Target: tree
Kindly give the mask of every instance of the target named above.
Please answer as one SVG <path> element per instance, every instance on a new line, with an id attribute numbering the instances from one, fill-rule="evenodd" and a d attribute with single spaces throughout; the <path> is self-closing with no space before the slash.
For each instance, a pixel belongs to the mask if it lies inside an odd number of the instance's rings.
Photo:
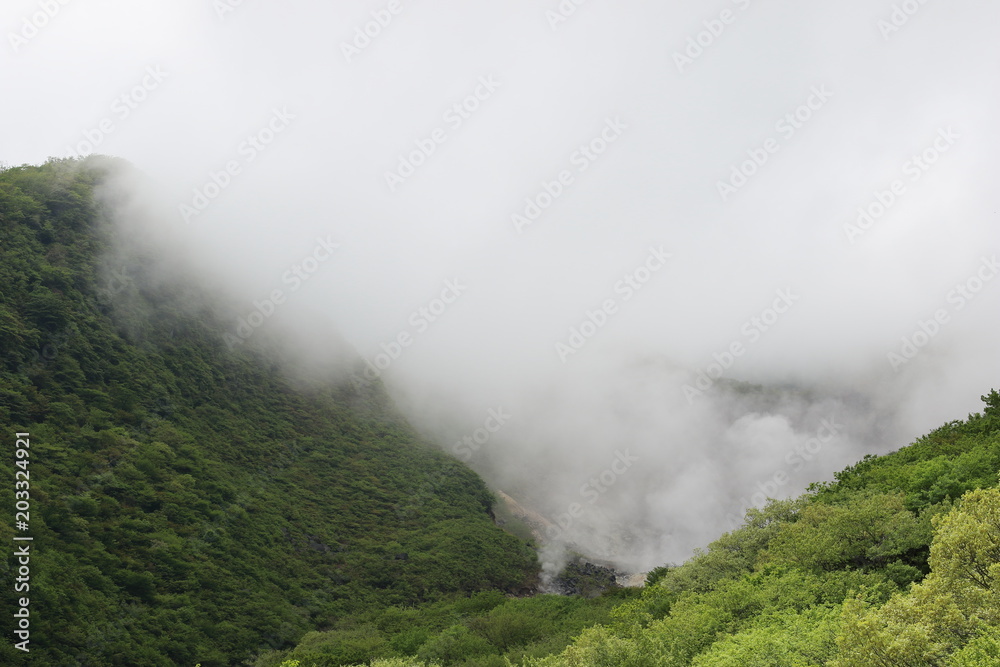
<path id="1" fill-rule="evenodd" d="M 930 563 L 933 572 L 946 581 L 957 602 L 965 612 L 993 624 L 1000 623 L 1000 488 L 973 490 L 964 496 L 959 508 L 935 520 L 936 534 L 931 548 Z"/>
<path id="2" fill-rule="evenodd" d="M 935 531 L 930 558 L 931 573 L 922 583 L 914 585 L 908 594 L 897 594 L 881 607 L 870 606 L 861 595 L 844 603 L 842 632 L 838 637 L 840 655 L 832 667 L 921 667 L 926 666 L 996 664 L 986 662 L 976 663 L 977 655 L 987 655 L 996 648 L 995 626 L 1000 618 L 1000 499 L 1000 488 L 974 490 L 963 496 L 961 503 L 948 514 L 934 518 Z"/>
<path id="3" fill-rule="evenodd" d="M 692 667 L 801 667 L 807 665 L 821 665 L 836 654 L 836 635 L 839 624 L 840 608 L 834 607 L 816 606 L 799 614 L 789 610 L 768 615 L 753 627 L 718 641 L 708 650 L 696 657 L 692 663 Z"/>
<path id="4" fill-rule="evenodd" d="M 986 405 L 984 412 L 986 416 L 996 415 L 1000 416 L 1000 394 L 996 389 L 992 389 L 988 394 L 981 396 L 981 400 L 983 400 Z"/>
<path id="5" fill-rule="evenodd" d="M 843 505 L 811 504 L 802 511 L 798 521 L 783 525 L 760 560 L 760 564 L 785 563 L 816 571 L 830 571 L 848 567 L 859 569 L 881 568 L 894 561 L 925 548 L 930 541 L 930 522 L 913 514 L 904 507 L 904 494 L 875 494 L 858 497 Z"/>

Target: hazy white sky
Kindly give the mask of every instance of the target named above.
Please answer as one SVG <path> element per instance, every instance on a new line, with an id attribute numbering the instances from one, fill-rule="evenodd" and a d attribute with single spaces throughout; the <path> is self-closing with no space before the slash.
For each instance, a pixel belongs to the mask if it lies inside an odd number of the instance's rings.
<path id="1" fill-rule="evenodd" d="M 567 531 L 568 538 L 597 552 L 609 535 L 643 567 L 679 558 L 726 527 L 723 517 L 776 473 L 790 469 L 779 495 L 797 492 L 868 452 L 892 449 L 930 428 L 979 408 L 978 396 L 998 384 L 998 219 L 999 4 L 986 0 L 777 3 L 764 0 L 480 3 L 387 1 L 348 3 L 179 0 L 8 0 L 0 14 L 0 88 L 5 92 L 0 159 L 9 165 L 92 151 L 125 157 L 146 174 L 157 195 L 147 203 L 150 236 L 169 239 L 211 276 L 229 285 L 248 320 L 278 290 L 281 298 L 266 321 L 321 349 L 330 332 L 310 323 L 322 315 L 373 364 L 415 422 L 450 448 L 463 436 L 497 426 L 469 459 L 492 483 L 526 494 L 539 510 L 554 518 L 575 503 L 587 506 Z M 711 385 L 721 369 L 726 378 L 812 388 L 818 394 L 807 402 L 790 394 L 768 405 L 692 389 Z M 811 460 L 787 458 L 834 413 L 846 426 Z M 587 484 L 629 446 L 638 458 L 592 503 Z M 500 425 L 488 412 L 502 406 L 510 416 Z"/>

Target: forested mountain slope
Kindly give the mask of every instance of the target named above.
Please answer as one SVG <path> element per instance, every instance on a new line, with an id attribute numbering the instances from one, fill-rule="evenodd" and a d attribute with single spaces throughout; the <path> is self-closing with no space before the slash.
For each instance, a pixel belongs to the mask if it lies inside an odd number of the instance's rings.
<path id="1" fill-rule="evenodd" d="M 612 610 L 615 622 L 591 627 L 561 654 L 524 663 L 534 665 L 752 667 L 790 667 L 820 665 L 831 667 L 988 667 L 1000 665 L 1000 489 L 996 488 L 1000 469 L 1000 395 L 994 390 L 983 396 L 985 411 L 945 425 L 892 454 L 869 457 L 836 475 L 834 483 L 813 485 L 810 492 L 795 500 L 773 501 L 762 510 L 750 510 L 745 526 L 725 535 L 680 567 L 654 570 L 641 598 Z"/>
<path id="2" fill-rule="evenodd" d="M 650 573 L 643 592 L 610 610 L 608 620 L 584 629 L 569 646 L 544 656 L 507 651 L 514 664 L 544 667 L 995 667 L 1000 664 L 1000 488 L 996 485 L 1000 463 L 1000 395 L 994 390 L 983 396 L 985 411 L 947 424 L 890 455 L 868 457 L 796 499 L 769 502 L 765 508 L 748 511 L 746 525 L 719 538 L 680 567 L 661 567 Z M 503 665 L 486 641 L 504 616 L 496 619 L 471 616 L 414 648 L 410 656 L 365 662 L 378 667 L 409 667 Z M 315 652 L 315 646 L 344 646 L 346 636 L 320 633 L 287 654 L 284 666 L 313 667 L 347 663 Z M 517 604 L 505 610 L 508 627 L 516 617 Z M 428 622 L 432 615 L 413 612 L 414 622 Z M 373 651 L 369 658 L 387 655 Z"/>
<path id="3" fill-rule="evenodd" d="M 30 596 L 31 655 L 15 649 L 11 613 L 0 624 L 0 663 L 62 665 L 340 665 L 388 659 L 387 665 L 532 665 L 828 667 L 986 667 L 1000 663 L 1000 393 L 987 392 L 983 412 L 946 424 L 893 454 L 867 457 L 796 499 L 772 502 L 682 565 L 654 570 L 641 594 L 620 590 L 593 600 L 545 596 L 519 600 L 504 594 L 531 592 L 538 568 L 532 546 L 499 529 L 491 519 L 492 496 L 475 473 L 420 439 L 395 412 L 378 384 L 292 381 L 261 339 L 230 349 L 223 338 L 233 325 L 219 314 L 218 302 L 190 280 L 164 280 L 154 257 L 120 255 L 120 236 L 93 195 L 105 175 L 128 166 L 93 158 L 0 170 L 0 435 L 8 443 L 0 464 L 6 520 L 0 523 L 0 539 L 31 535 L 30 592 L 4 591 L 8 610 L 20 595 Z M 15 472 L 30 473 L 30 528 L 19 531 L 13 515 Z M 15 434 L 30 432 L 29 456 L 15 459 Z M 18 576 L 14 557 L 0 564 L 6 582 Z"/>
<path id="4" fill-rule="evenodd" d="M 30 432 L 30 519 L 32 546 L 30 592 L 17 594 L 5 585 L 6 610 L 20 594 L 31 597 L 30 658 L 15 648 L 11 613 L 0 624 L 0 662 L 54 665 L 237 665 L 261 652 L 294 644 L 304 633 L 376 607 L 424 602 L 486 589 L 527 591 L 537 573 L 532 547 L 495 527 L 490 515 L 492 496 L 477 475 L 420 439 L 394 412 L 379 386 L 321 385 L 306 389 L 290 383 L 276 364 L 247 345 L 230 350 L 222 338 L 233 323 L 221 321 L 194 283 L 152 281 L 147 258 L 135 258 L 110 278 L 102 263 L 116 245 L 116 232 L 93 195 L 108 171 L 129 167 L 94 157 L 0 171 L 0 429 L 7 454 L 0 459 L 5 520 L 0 523 L 0 536 L 9 546 L 14 533 L 14 434 Z M 4 582 L 13 582 L 16 563 L 6 557 L 1 564 Z"/>

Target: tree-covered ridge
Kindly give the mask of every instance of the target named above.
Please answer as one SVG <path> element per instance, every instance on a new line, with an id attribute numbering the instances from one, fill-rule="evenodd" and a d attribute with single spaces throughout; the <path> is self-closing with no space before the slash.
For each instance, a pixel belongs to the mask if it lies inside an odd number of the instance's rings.
<path id="1" fill-rule="evenodd" d="M 984 396 L 985 411 L 947 424 L 892 454 L 867 458 L 836 475 L 833 483 L 814 485 L 806 495 L 748 511 L 744 527 L 724 535 L 680 567 L 661 567 L 648 574 L 646 587 L 610 611 L 609 619 L 582 630 L 569 646 L 542 657 L 536 652 L 506 653 L 512 664 L 545 667 L 874 667 L 994 667 L 1000 664 L 1000 488 L 996 485 L 1000 463 L 1000 395 L 995 390 Z M 406 657 L 385 651 L 369 653 L 356 663 L 381 667 L 446 667 L 452 665 L 505 665 L 488 648 L 477 618 L 464 618 L 460 626 L 430 635 Z M 303 667 L 346 664 L 311 649 L 324 642 L 340 651 L 350 644 L 346 637 L 329 634 L 259 667 L 272 667 L 282 657 Z M 517 617 L 518 601 L 507 607 Z M 412 611 L 425 624 L 428 618 Z"/>
<path id="2" fill-rule="evenodd" d="M 93 193 L 116 163 L 93 158 L 84 161 L 62 160 L 0 171 L 0 427 L 11 448 L 15 431 L 31 433 L 32 637 L 30 660 L 46 665 L 230 665 L 294 643 L 309 631 L 332 626 L 353 615 L 388 606 L 429 602 L 481 590 L 526 590 L 535 574 L 535 556 L 530 546 L 497 528 L 489 516 L 493 496 L 473 472 L 420 440 L 394 412 L 379 386 L 324 385 L 305 391 L 291 385 L 275 364 L 245 345 L 231 352 L 222 340 L 226 327 L 193 284 L 153 282 L 142 257 L 107 272 L 102 263 L 116 245 L 115 233 Z M 0 663 L 16 664 L 26 656 L 12 648 L 12 618 L 8 614 L 0 626 Z M 0 457 L 3 478 L 14 480 L 13 457 Z M 0 524 L 0 537 L 11 544 L 13 516 Z M 3 506 L 13 508 L 13 483 L 3 485 Z M 11 559 L 2 560 L 4 581 L 13 581 Z M 12 587 L 5 587 L 5 598 L 13 609 Z"/>
<path id="3" fill-rule="evenodd" d="M 642 596 L 613 610 L 614 622 L 588 628 L 562 653 L 524 663 L 542 666 L 603 666 L 792 667 L 818 665 L 830 667 L 984 667 L 1000 665 L 1000 490 L 996 486 L 1000 460 L 1000 397 L 995 390 L 984 396 L 985 411 L 945 425 L 893 454 L 867 458 L 837 475 L 834 483 L 814 485 L 809 493 L 795 500 L 773 501 L 762 510 L 749 510 L 745 526 L 722 537 L 680 567 L 655 570 Z"/>

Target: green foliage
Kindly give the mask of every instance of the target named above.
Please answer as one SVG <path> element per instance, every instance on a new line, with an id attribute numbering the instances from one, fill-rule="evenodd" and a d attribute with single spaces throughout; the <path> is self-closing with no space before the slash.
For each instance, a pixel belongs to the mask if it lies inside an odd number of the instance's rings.
<path id="1" fill-rule="evenodd" d="M 418 651 L 431 637 L 431 631 L 424 627 L 416 627 L 401 631 L 397 634 L 389 641 L 389 645 L 396 654 L 401 655 L 415 655 Z"/>
<path id="2" fill-rule="evenodd" d="M 650 587 L 655 586 L 671 571 L 672 567 L 664 565 L 666 566 L 659 566 L 649 571 L 646 575 L 645 582 L 645 586 Z"/>
<path id="3" fill-rule="evenodd" d="M 657 650 L 642 650 L 652 648 L 644 635 L 635 640 L 620 637 L 606 627 L 598 625 L 585 630 L 577 640 L 560 655 L 539 659 L 530 659 L 524 664 L 536 667 L 653 667 L 666 664 Z"/>
<path id="4" fill-rule="evenodd" d="M 507 608 L 490 612 L 488 615 L 469 620 L 469 628 L 476 634 L 482 637 L 503 654 L 517 647 L 521 647 L 541 638 L 541 631 L 540 624 L 534 619 L 514 609 Z"/>
<path id="5" fill-rule="evenodd" d="M 822 665 L 837 654 L 836 637 L 840 622 L 840 611 L 838 607 L 816 606 L 801 612 L 786 610 L 762 617 L 749 629 L 727 636 L 716 642 L 706 651 L 695 657 L 691 664 L 695 667 L 805 667 L 811 665 Z"/>
<path id="6" fill-rule="evenodd" d="M 388 659 L 377 659 L 372 661 L 364 666 L 357 666 L 360 667 L 386 667 L 441 667 L 436 663 L 428 663 L 411 658 L 390 658 Z"/>
<path id="7" fill-rule="evenodd" d="M 458 624 L 445 630 L 428 641 L 418 650 L 417 657 L 426 661 L 435 661 L 447 665 L 461 662 L 491 653 L 492 648 L 488 640 L 473 633 L 466 625 Z"/>
<path id="8" fill-rule="evenodd" d="M 1000 488 L 974 490 L 963 497 L 959 506 L 947 514 L 937 518 L 935 539 L 930 552 L 930 564 L 934 572 L 948 583 L 950 590 L 963 608 L 974 611 L 980 619 L 1000 625 Z"/>
<path id="9" fill-rule="evenodd" d="M 965 421 L 952 421 L 922 437 L 909 446 L 882 457 L 869 455 L 856 464 L 835 475 L 834 484 L 814 486 L 819 502 L 835 503 L 864 488 L 871 492 L 891 493 L 904 492 L 908 509 L 918 511 L 935 504 L 955 500 L 968 491 L 995 485 L 1000 464 L 1000 410 L 996 407 L 1000 397 L 995 389 L 981 398 L 987 404 L 984 413 L 974 413 Z"/>
<path id="10" fill-rule="evenodd" d="M 861 599 L 848 600 L 844 605 L 843 630 L 838 640 L 841 650 L 834 667 L 853 667 L 870 664 L 873 659 L 884 665 L 945 665 L 952 654 L 960 653 L 965 645 L 978 636 L 976 646 L 955 660 L 973 660 L 974 655 L 991 650 L 993 637 L 978 634 L 984 627 L 995 628 L 1000 618 L 1000 488 L 974 490 L 963 497 L 960 504 L 948 513 L 935 518 L 935 534 L 930 553 L 931 572 L 923 582 L 914 585 L 907 594 L 895 594 L 884 605 L 874 606 Z"/>
<path id="11" fill-rule="evenodd" d="M 760 564 L 781 563 L 816 571 L 831 571 L 845 568 L 860 569 L 881 569 L 892 563 L 915 556 L 919 558 L 930 540 L 931 528 L 928 516 L 921 519 L 905 508 L 903 493 L 891 494 L 859 494 L 840 505 L 810 504 L 803 509 L 795 522 L 782 525 L 759 560 Z"/>
<path id="12" fill-rule="evenodd" d="M 993 667 L 1000 664 L 1000 628 L 993 627 L 984 629 L 961 649 L 951 655 L 946 663 L 946 667 Z"/>
<path id="13" fill-rule="evenodd" d="M 834 667 L 852 667 L 871 664 L 873 659 L 885 665 L 996 664 L 983 662 L 997 647 L 995 629 L 1000 621 L 1000 489 L 992 488 L 968 492 L 958 505 L 946 514 L 935 517 L 935 535 L 930 551 L 931 572 L 923 582 L 914 585 L 907 594 L 895 594 L 885 605 L 872 606 L 861 600 L 848 600 L 844 606 L 843 630 L 838 642 L 841 648 L 841 655 L 834 663 Z"/>
<path id="14" fill-rule="evenodd" d="M 139 243 L 119 238 L 93 191 L 118 165 L 106 159 L 88 158 L 6 169 L 0 175 L 0 423 L 8 437 L 16 431 L 31 432 L 32 534 L 41 547 L 32 559 L 32 637 L 32 659 L 45 665 L 229 665 L 289 649 L 309 631 L 387 607 L 445 600 L 482 590 L 513 592 L 528 589 L 537 569 L 531 546 L 497 528 L 489 517 L 492 494 L 474 473 L 416 436 L 394 411 L 379 384 L 358 388 L 320 381 L 306 391 L 290 381 L 264 349 L 248 342 L 230 351 L 222 337 L 233 328 L 196 284 L 161 277 L 173 274 L 153 252 L 119 250 Z M 352 661 L 396 653 L 376 627 L 342 628 Z M 0 662 L 11 662 L 12 616 L 0 620 Z M 12 458 L 0 459 L 0 476 L 13 480 Z M 0 536 L 11 544 L 12 520 L 0 525 Z M 13 507 L 13 484 L 2 490 L 4 506 Z M 0 571 L 11 582 L 11 559 L 3 559 Z"/>
<path id="15" fill-rule="evenodd" d="M 305 664 L 325 667 L 363 662 L 373 658 L 391 657 L 392 650 L 388 643 L 375 626 L 364 624 L 354 628 L 334 631 L 308 633 L 302 638 L 293 656 Z"/>
<path id="16" fill-rule="evenodd" d="M 305 665 L 344 665 L 383 655 L 395 657 L 418 656 L 420 660 L 438 662 L 442 665 L 505 665 L 504 657 L 518 665 L 533 656 L 542 656 L 563 650 L 576 635 L 589 626 L 609 621 L 609 610 L 635 592 L 627 590 L 619 590 L 594 599 L 548 595 L 540 595 L 528 598 L 510 598 L 496 591 L 485 591 L 465 597 L 407 608 L 391 607 L 365 615 L 344 619 L 332 630 L 308 634 L 293 650 L 257 663 L 258 667 L 270 667 L 282 659 L 299 659 Z M 358 628 L 363 628 L 363 635 L 371 644 L 371 653 L 360 658 L 349 658 L 343 649 L 348 646 L 357 647 Z"/>
<path id="17" fill-rule="evenodd" d="M 1000 393 L 995 388 L 987 394 L 980 397 L 986 406 L 984 410 L 984 415 L 988 418 L 1000 416 Z"/>
<path id="18" fill-rule="evenodd" d="M 961 612 L 947 591 L 940 587 L 934 579 L 930 578 L 923 583 L 914 585 L 909 594 L 897 594 L 882 606 L 874 606 L 860 599 L 849 599 L 844 603 L 841 633 L 838 637 L 839 653 L 832 667 L 859 667 L 875 663 L 889 666 L 938 665 L 965 640 L 970 637 L 976 627 Z"/>
<path id="19" fill-rule="evenodd" d="M 816 485 L 803 497 L 749 512 L 744 527 L 727 534 L 679 567 L 659 568 L 639 598 L 629 600 L 610 612 L 614 622 L 587 629 L 565 651 L 526 663 L 546 666 L 599 665 L 839 667 L 983 667 L 1000 663 L 1000 489 L 995 488 L 1000 452 L 999 396 L 995 390 L 983 397 L 987 411 L 949 424 L 892 455 L 866 458 L 836 476 L 834 484 Z"/>
<path id="20" fill-rule="evenodd" d="M 802 500 L 771 500 L 764 509 L 750 508 L 747 512 L 744 526 L 721 537 L 710 545 L 707 552 L 696 552 L 695 556 L 681 567 L 673 568 L 662 576 L 660 585 L 673 592 L 710 590 L 717 581 L 737 577 L 752 570 L 759 556 L 767 547 L 783 525 L 795 521 L 803 504 Z"/>

